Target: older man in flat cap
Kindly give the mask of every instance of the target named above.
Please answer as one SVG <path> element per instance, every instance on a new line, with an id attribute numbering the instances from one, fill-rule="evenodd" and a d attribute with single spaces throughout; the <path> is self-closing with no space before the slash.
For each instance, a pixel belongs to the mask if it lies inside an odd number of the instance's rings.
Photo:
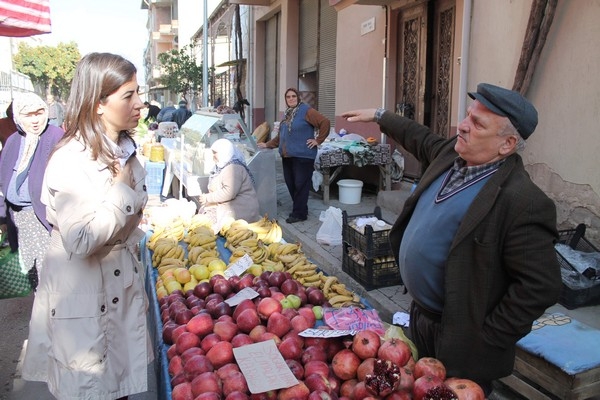
<path id="1" fill-rule="evenodd" d="M 464 120 L 459 123 L 457 135 L 449 139 L 436 135 L 427 127 L 383 109 L 357 110 L 342 114 L 349 122 L 377 121 L 382 132 L 401 145 L 422 163 L 424 171 L 419 183 L 405 204 L 390 233 L 390 240 L 405 285 L 413 299 L 410 316 L 410 335 L 419 350 L 419 357 L 429 356 L 440 359 L 446 366 L 448 375 L 472 379 L 480 384 L 488 395 L 492 390 L 492 380 L 512 374 L 516 342 L 530 332 L 533 321 L 558 300 L 561 287 L 561 275 L 553 244 L 558 239 L 555 204 L 531 181 L 517 152 L 537 126 L 537 110 L 520 93 L 482 82 L 470 96 L 474 100 Z"/>

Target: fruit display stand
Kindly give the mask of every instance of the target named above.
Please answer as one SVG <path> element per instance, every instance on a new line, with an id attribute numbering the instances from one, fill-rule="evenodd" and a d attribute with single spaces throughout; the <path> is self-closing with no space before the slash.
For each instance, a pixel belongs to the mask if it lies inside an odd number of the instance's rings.
<path id="1" fill-rule="evenodd" d="M 275 152 L 264 150 L 259 150 L 253 137 L 238 114 L 219 114 L 214 112 L 196 111 L 182 126 L 172 139 L 162 140 L 165 150 L 166 172 L 161 194 L 166 197 L 171 190 L 175 196 L 194 199 L 202 193 L 206 193 L 210 173 L 214 165 L 212 153 L 209 147 L 218 139 L 225 138 L 231 140 L 243 156 L 254 179 L 261 215 L 269 215 L 273 216 L 277 215 L 276 186 L 272 183 L 276 181 L 275 158 Z"/>

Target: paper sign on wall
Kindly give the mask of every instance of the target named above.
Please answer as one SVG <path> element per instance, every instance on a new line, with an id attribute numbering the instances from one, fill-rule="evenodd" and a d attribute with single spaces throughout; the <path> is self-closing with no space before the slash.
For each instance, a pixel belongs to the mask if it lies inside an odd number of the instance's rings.
<path id="1" fill-rule="evenodd" d="M 249 391 L 254 394 L 290 387 L 299 383 L 294 375 L 289 368 L 275 344 L 274 340 L 268 340 L 263 342 L 247 345 L 233 349 L 233 351 L 236 361 L 248 384 Z"/>

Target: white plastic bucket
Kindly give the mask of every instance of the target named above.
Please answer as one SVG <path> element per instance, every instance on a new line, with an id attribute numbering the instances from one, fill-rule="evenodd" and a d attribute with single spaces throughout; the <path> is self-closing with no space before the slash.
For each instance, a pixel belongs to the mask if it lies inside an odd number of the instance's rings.
<path id="1" fill-rule="evenodd" d="M 356 204 L 360 203 L 363 184 L 363 182 L 359 180 L 348 179 L 344 179 L 337 182 L 339 189 L 339 199 L 340 203 L 347 204 Z"/>

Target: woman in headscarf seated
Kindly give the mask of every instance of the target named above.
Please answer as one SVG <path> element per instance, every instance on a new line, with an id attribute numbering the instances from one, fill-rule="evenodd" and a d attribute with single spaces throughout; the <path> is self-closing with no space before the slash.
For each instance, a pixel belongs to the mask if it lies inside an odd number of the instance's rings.
<path id="1" fill-rule="evenodd" d="M 211 147 L 215 165 L 210 175 L 208 185 L 208 193 L 199 195 L 199 201 L 202 206 L 201 211 L 210 217 L 214 224 L 213 230 L 218 231 L 223 223 L 229 218 L 246 220 L 248 222 L 254 222 L 260 219 L 257 195 L 254 186 L 254 180 L 246 164 L 243 156 L 229 139 L 217 139 Z"/>

